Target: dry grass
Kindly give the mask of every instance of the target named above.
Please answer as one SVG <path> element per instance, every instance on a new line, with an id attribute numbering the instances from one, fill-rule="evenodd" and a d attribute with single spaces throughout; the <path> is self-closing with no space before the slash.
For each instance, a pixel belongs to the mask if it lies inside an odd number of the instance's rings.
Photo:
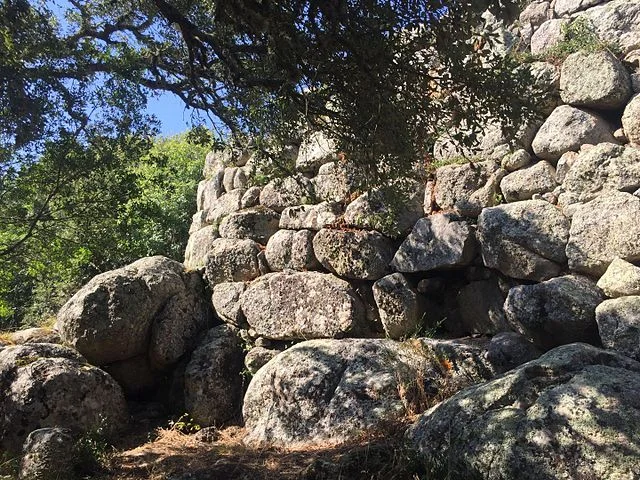
<path id="1" fill-rule="evenodd" d="M 10 345 L 13 345 L 14 343 L 12 339 L 12 336 L 13 332 L 5 331 L 0 331 L 0 342 L 3 343 Z"/>
<path id="2" fill-rule="evenodd" d="M 421 469 L 415 458 L 405 447 L 402 441 L 405 425 L 399 424 L 385 427 L 385 434 L 372 434 L 364 436 L 347 445 L 325 445 L 302 449 L 254 449 L 243 445 L 245 430 L 239 427 L 229 427 L 220 431 L 220 437 L 213 443 L 200 442 L 192 435 L 186 435 L 171 429 L 158 429 L 156 438 L 141 445 L 115 454 L 108 469 L 100 475 L 99 480 L 183 480 L 334 480 L 416 480 L 420 478 Z"/>

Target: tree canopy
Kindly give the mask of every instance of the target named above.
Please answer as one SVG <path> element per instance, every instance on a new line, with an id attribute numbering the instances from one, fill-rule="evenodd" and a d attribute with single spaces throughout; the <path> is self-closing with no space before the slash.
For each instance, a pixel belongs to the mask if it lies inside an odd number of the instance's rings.
<path id="1" fill-rule="evenodd" d="M 347 151 L 376 160 L 383 155 L 395 159 L 424 154 L 444 120 L 465 118 L 469 125 L 489 114 L 515 119 L 523 113 L 525 95 L 513 95 L 515 65 L 509 58 L 491 53 L 489 32 L 483 32 L 481 14 L 488 9 L 504 14 L 516 8 L 513 0 L 456 1 L 340 0 L 182 0 L 66 1 L 58 5 L 25 0 L 2 0 L 2 34 L 5 51 L 1 61 L 3 151 L 25 146 L 35 139 L 76 130 L 101 113 L 103 122 L 118 131 L 141 128 L 138 113 L 146 95 L 160 91 L 172 91 L 191 107 L 216 117 L 228 132 L 286 141 L 308 123 L 332 130 Z"/>
<path id="2" fill-rule="evenodd" d="M 195 176 L 167 175 L 167 164 L 155 162 L 151 148 L 157 125 L 144 111 L 148 97 L 163 92 L 172 92 L 198 115 L 214 119 L 219 139 L 251 140 L 260 151 L 276 161 L 280 150 L 299 142 L 301 132 L 309 128 L 324 129 L 337 139 L 346 159 L 356 164 L 372 182 L 402 175 L 428 154 L 436 136 L 462 120 L 472 133 L 490 116 L 517 120 L 529 114 L 526 71 L 492 48 L 492 33 L 481 28 L 486 9 L 504 16 L 515 10 L 515 0 L 452 1 L 438 0 L 91 0 L 0 0 L 0 263 L 0 290 L 17 298 L 35 285 L 33 280 L 57 257 L 67 266 L 59 269 L 75 279 L 145 254 L 164 253 L 180 257 L 184 232 L 172 238 L 173 227 L 150 221 L 153 215 L 170 212 L 173 226 L 183 203 L 166 206 L 177 198 L 161 200 L 157 187 L 165 181 L 164 191 L 189 187 L 198 175 L 191 164 L 185 170 Z M 163 147 L 175 150 L 196 148 L 168 144 Z M 11 308 L 0 300 L 0 312 Z"/>

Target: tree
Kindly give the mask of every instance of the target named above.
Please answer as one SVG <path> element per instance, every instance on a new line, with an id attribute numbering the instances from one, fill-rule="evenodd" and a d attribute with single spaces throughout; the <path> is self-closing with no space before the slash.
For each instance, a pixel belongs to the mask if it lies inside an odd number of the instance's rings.
<path id="1" fill-rule="evenodd" d="M 0 282 L 13 287 L 0 295 L 20 300 L 23 291 L 30 291 L 54 260 L 77 269 L 69 278 L 81 278 L 89 270 L 98 271 L 129 259 L 133 252 L 155 253 L 160 249 L 130 239 L 118 245 L 113 238 L 129 238 L 122 218 L 134 224 L 139 220 L 121 214 L 122 205 L 157 213 L 160 202 L 146 193 L 140 196 L 140 178 L 160 167 L 134 165 L 148 150 L 156 125 L 143 113 L 147 97 L 161 91 L 173 92 L 197 112 L 216 117 L 220 135 L 241 139 L 251 137 L 263 154 L 277 160 L 278 150 L 298 141 L 302 129 L 322 128 L 338 139 L 346 160 L 355 163 L 372 184 L 402 176 L 428 153 L 436 135 L 462 119 L 473 133 L 489 117 L 518 119 L 529 112 L 526 75 L 509 56 L 496 54 L 491 48 L 491 35 L 477 28 L 486 9 L 508 13 L 513 0 L 456 1 L 432 0 L 121 0 L 69 0 L 60 4 L 26 0 L 0 0 L 0 202 Z M 144 220 L 135 228 L 158 233 Z M 96 248 L 96 238 L 105 240 L 105 248 Z"/>
<path id="2" fill-rule="evenodd" d="M 158 139 L 152 144 L 133 138 L 124 138 L 121 144 L 111 139 L 84 149 L 79 145 L 49 145 L 39 162 L 20 171 L 11 187 L 6 191 L 5 206 L 0 224 L 0 244 L 16 247 L 0 257 L 0 327 L 14 327 L 24 323 L 35 324 L 52 315 L 81 284 L 97 273 L 118 267 L 148 255 L 164 255 L 181 261 L 188 237 L 189 221 L 195 210 L 195 193 L 207 147 L 191 144 L 184 135 L 165 139 Z M 45 203 L 47 208 L 39 215 L 38 223 L 31 235 L 26 235 L 23 218 L 30 216 L 32 211 Z M 52 196 L 49 186 L 58 181 L 60 167 L 52 164 L 61 158 L 68 162 L 74 160 L 78 165 L 65 165 L 66 175 Z"/>
<path id="3" fill-rule="evenodd" d="M 185 104 L 217 117 L 232 135 L 268 136 L 274 144 L 287 144 L 306 125 L 330 130 L 340 140 L 343 150 L 376 177 L 381 158 L 392 168 L 425 155 L 439 130 L 446 128 L 445 119 L 456 124 L 462 117 L 473 131 L 489 116 L 517 119 L 527 113 L 524 74 L 509 57 L 492 53 L 490 34 L 478 29 L 483 11 L 513 12 L 517 2 L 510 0 L 461 1 L 333 0 L 179 0 L 71 1 L 63 27 L 48 20 L 55 15 L 45 6 L 26 0 L 4 0 L 5 38 L 11 38 L 10 54 L 5 66 L 18 81 L 1 97 L 8 102 L 15 146 L 23 145 L 30 135 L 41 136 L 53 114 L 62 111 L 71 124 L 86 122 L 86 104 L 77 101 L 97 82 L 126 91 L 135 107 L 149 91 L 171 91 L 184 100 Z M 16 121 L 21 104 L 31 110 L 26 126 Z M 49 103 L 41 106 L 39 92 L 44 92 Z M 31 68 L 19 67 L 25 57 Z M 34 39 L 34 27 L 44 35 Z M 49 105 L 63 105 L 54 112 Z"/>

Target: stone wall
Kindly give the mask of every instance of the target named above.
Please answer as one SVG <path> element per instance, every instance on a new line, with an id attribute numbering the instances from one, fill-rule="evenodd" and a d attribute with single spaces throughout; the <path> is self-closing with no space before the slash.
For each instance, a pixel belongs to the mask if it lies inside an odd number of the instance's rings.
<path id="1" fill-rule="evenodd" d="M 382 191 L 358 192 L 358 174 L 339 154 L 333 141 L 320 133 L 309 134 L 294 153 L 297 174 L 256 186 L 252 177 L 256 161 L 251 151 L 229 149 L 208 154 L 183 265 L 156 256 L 95 278 L 61 309 L 56 328 L 63 341 L 74 346 L 88 361 L 109 371 L 130 398 L 155 391 L 177 410 L 186 409 L 203 425 L 220 425 L 242 417 L 250 445 L 304 446 L 344 441 L 416 415 L 459 389 L 464 390 L 424 413 L 408 435 L 431 470 L 456 464 L 451 478 L 514 478 L 526 470 L 549 478 L 586 478 L 580 455 L 594 459 L 595 471 L 616 473 L 612 478 L 639 478 L 640 425 L 640 383 L 640 163 L 640 3 L 633 0 L 535 1 L 524 9 L 517 24 L 504 30 L 512 48 L 527 49 L 539 57 L 531 66 L 536 78 L 552 91 L 550 98 L 540 99 L 541 120 L 532 122 L 511 139 L 503 134 L 499 121 L 491 122 L 467 160 L 445 137 L 438 141 L 433 155 L 444 164 L 427 181 L 417 176 L 405 197 L 389 200 Z M 620 52 L 601 49 L 573 53 L 561 62 L 543 62 L 544 51 L 563 41 L 563 25 L 583 15 L 604 42 L 617 42 Z M 20 345 L 0 348 L 0 373 L 19 352 Z M 254 374 L 245 392 L 241 370 Z M 605 437 L 608 451 L 591 447 Z M 479 444 L 464 431 L 483 438 Z M 457 461 L 446 464 L 453 451 Z M 541 459 L 556 458 L 547 466 Z"/>

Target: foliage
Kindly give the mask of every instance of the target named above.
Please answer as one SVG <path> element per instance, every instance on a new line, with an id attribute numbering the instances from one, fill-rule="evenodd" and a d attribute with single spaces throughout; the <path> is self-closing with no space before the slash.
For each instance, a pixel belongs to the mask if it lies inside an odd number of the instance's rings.
<path id="1" fill-rule="evenodd" d="M 107 433 L 108 429 L 107 422 L 105 417 L 101 417 L 98 423 L 92 428 L 83 434 L 76 442 L 74 448 L 74 459 L 77 470 L 82 474 L 91 474 L 106 468 L 113 452 L 113 448 L 109 442 Z"/>
<path id="2" fill-rule="evenodd" d="M 483 23 L 481 15 L 487 8 L 503 16 L 516 12 L 518 2 L 511 0 L 487 0 L 475 2 L 358 0 L 257 2 L 253 0 L 210 0 L 169 2 L 165 0 L 70 2 L 61 21 L 47 6 L 34 0 L 4 0 L 4 36 L 9 53 L 4 62 L 16 80 L 2 96 L 8 102 L 9 148 L 22 146 L 54 129 L 61 122 L 69 132 L 91 120 L 86 112 L 110 105 L 132 125 L 140 122 L 139 109 L 148 91 L 171 91 L 188 105 L 213 115 L 235 136 L 267 139 L 283 147 L 298 140 L 300 131 L 310 126 L 330 131 L 338 140 L 347 157 L 366 172 L 365 178 L 374 183 L 400 172 L 428 152 L 437 129 L 455 126 L 463 117 L 473 134 L 489 116 L 519 120 L 528 113 L 526 71 L 517 68 L 511 57 L 500 55 L 491 48 L 496 36 L 477 27 Z M 19 109 L 25 106 L 33 117 L 26 132 L 18 120 Z M 102 101 L 104 92 L 119 92 L 115 102 Z"/>
<path id="3" fill-rule="evenodd" d="M 580 16 L 562 26 L 562 40 L 558 43 L 541 54 L 538 59 L 552 63 L 560 64 L 571 54 L 580 51 L 591 53 L 606 50 L 617 52 L 618 48 L 613 44 L 601 40 L 587 17 Z"/>
<path id="4" fill-rule="evenodd" d="M 97 273 L 124 265 L 140 257 L 158 254 L 180 259 L 187 242 L 190 217 L 195 211 L 194 196 L 206 147 L 188 143 L 183 135 L 150 143 L 134 137 L 107 139 L 84 147 L 76 142 L 63 146 L 50 144 L 39 162 L 16 173 L 4 191 L 5 208 L 0 225 L 0 248 L 7 252 L 0 256 L 0 327 L 9 328 L 25 324 L 40 324 L 49 316 L 86 280 Z M 50 189 L 59 171 L 63 172 L 57 189 Z"/>
<path id="5" fill-rule="evenodd" d="M 35 0 L 0 0 L 0 197 L 4 208 L 0 220 L 0 323 L 6 327 L 44 319 L 83 281 L 94 274 L 154 252 L 179 258 L 185 237 L 192 192 L 194 165 L 175 163 L 182 147 L 166 143 L 166 156 L 149 151 L 156 124 L 144 112 L 147 97 L 165 91 L 178 95 L 187 106 L 216 117 L 220 131 L 213 137 L 200 128 L 191 135 L 201 143 L 218 143 L 223 135 L 232 135 L 237 142 L 252 138 L 261 160 L 256 179 L 262 183 L 293 168 L 286 153 L 308 127 L 327 130 L 339 143 L 345 161 L 352 163 L 369 186 L 384 184 L 387 178 L 403 178 L 431 149 L 435 135 L 464 121 L 471 139 L 489 117 L 507 118 L 507 128 L 530 113 L 528 73 L 492 47 L 496 36 L 479 28 L 484 10 L 513 14 L 514 0 L 392 2 L 385 0 L 284 1 L 224 0 L 174 1 L 150 0 L 42 2 Z"/>
<path id="6" fill-rule="evenodd" d="M 177 420 L 169 422 L 169 426 L 171 430 L 177 431 L 183 434 L 191 434 L 196 433 L 202 429 L 201 425 L 200 425 L 187 413 L 183 413 Z"/>
<path id="7" fill-rule="evenodd" d="M 426 169 L 428 174 L 434 174 L 438 168 L 449 165 L 460 165 L 468 163 L 472 163 L 476 159 L 460 156 L 454 156 L 456 157 L 444 158 L 442 159 L 429 161 L 426 165 Z"/>

